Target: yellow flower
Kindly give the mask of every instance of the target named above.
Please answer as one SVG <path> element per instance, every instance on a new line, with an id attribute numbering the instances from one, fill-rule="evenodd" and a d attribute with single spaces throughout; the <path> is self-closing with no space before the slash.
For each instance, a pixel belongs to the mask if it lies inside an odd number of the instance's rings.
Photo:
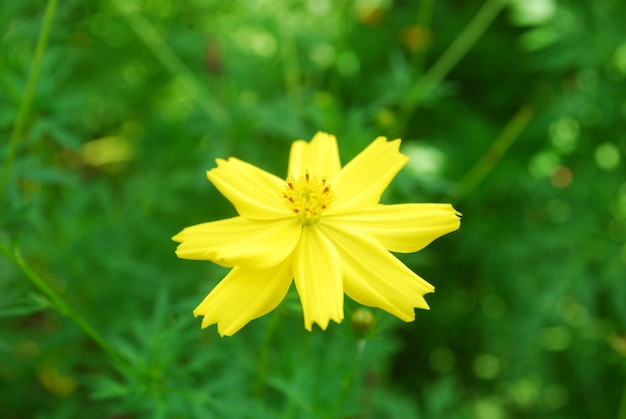
<path id="1" fill-rule="evenodd" d="M 291 148 L 287 180 L 283 180 L 263 170 L 235 158 L 217 159 L 217 167 L 207 172 L 208 179 L 234 206 L 240 216 L 188 227 L 172 238 L 179 243 L 176 253 L 179 258 L 210 261 L 233 269 L 208 295 L 194 311 L 195 316 L 203 316 L 202 328 L 217 324 L 220 335 L 232 335 L 252 320 L 269 313 L 284 299 L 293 279 L 302 305 L 305 328 L 310 331 L 314 322 L 325 330 L 330 320 L 340 323 L 343 318 L 344 293 L 360 304 L 381 308 L 405 321 L 414 320 L 414 308 L 429 309 L 423 295 L 434 291 L 434 287 L 410 270 L 389 252 L 417 252 L 439 237 L 460 227 L 459 215 L 450 204 L 409 204 L 379 205 L 381 195 L 397 173 L 408 162 L 408 157 L 399 152 L 400 140 L 388 141 L 383 137 L 378 138 L 345 166 L 341 167 L 336 137 L 318 132 L 310 142 L 295 141 Z"/>

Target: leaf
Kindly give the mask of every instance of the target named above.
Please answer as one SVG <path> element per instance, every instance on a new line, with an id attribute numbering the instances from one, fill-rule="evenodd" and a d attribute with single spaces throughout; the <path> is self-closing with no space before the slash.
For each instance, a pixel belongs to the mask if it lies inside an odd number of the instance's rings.
<path id="1" fill-rule="evenodd" d="M 30 315 L 50 308 L 50 303 L 43 297 L 35 294 L 31 294 L 29 299 L 22 304 L 10 308 L 0 309 L 0 318 L 5 317 L 20 317 Z"/>
<path id="2" fill-rule="evenodd" d="M 298 387 L 281 379 L 277 378 L 268 377 L 266 381 L 269 386 L 282 393 L 290 400 L 302 409 L 309 415 L 311 415 L 313 411 L 312 407 L 308 401 L 306 396 L 299 391 Z"/>
<path id="3" fill-rule="evenodd" d="M 131 389 L 116 381 L 111 378 L 103 377 L 98 380 L 96 384 L 97 389 L 90 396 L 95 400 L 101 400 L 130 395 Z"/>

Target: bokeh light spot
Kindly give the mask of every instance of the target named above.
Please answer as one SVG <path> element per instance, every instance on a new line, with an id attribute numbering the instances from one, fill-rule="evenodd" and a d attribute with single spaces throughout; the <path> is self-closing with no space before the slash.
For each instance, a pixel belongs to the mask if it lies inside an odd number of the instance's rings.
<path id="1" fill-rule="evenodd" d="M 560 326 L 554 326 L 552 327 L 548 327 L 542 330 L 541 335 L 541 341 L 542 345 L 545 350 L 557 352 L 558 351 L 562 351 L 566 349 L 571 345 L 572 341 L 572 336 L 569 330 L 564 327 Z"/>
<path id="2" fill-rule="evenodd" d="M 318 15 L 323 15 L 327 14 L 332 10 L 331 6 L 331 2 L 328 0 L 309 0 L 306 5 L 308 10 L 312 13 Z"/>
<path id="3" fill-rule="evenodd" d="M 195 102 L 200 94 L 193 86 L 192 81 L 188 78 L 182 77 L 176 77 L 163 87 L 160 97 L 156 103 L 156 107 L 163 118 L 171 122 L 180 121 L 188 117 L 195 106 Z"/>
<path id="4" fill-rule="evenodd" d="M 461 289 L 455 292 L 452 296 L 452 304 L 455 310 L 462 314 L 466 314 L 472 311 L 476 304 L 476 298 L 474 294 L 466 290 Z"/>
<path id="5" fill-rule="evenodd" d="M 539 25 L 546 22 L 552 18 L 556 11 L 556 6 L 553 0 L 516 0 L 511 2 L 511 17 L 514 23 L 521 26 L 532 25 Z"/>
<path id="6" fill-rule="evenodd" d="M 617 68 L 622 75 L 626 76 L 626 42 L 622 42 L 617 48 L 614 53 L 613 57 L 614 63 Z"/>
<path id="7" fill-rule="evenodd" d="M 567 221 L 570 217 L 570 205 L 567 201 L 560 199 L 552 199 L 547 205 L 547 209 L 551 220 L 559 223 Z"/>
<path id="8" fill-rule="evenodd" d="M 377 112 L 376 116 L 376 120 L 379 126 L 384 127 L 391 127 L 395 125 L 396 121 L 396 117 L 395 113 L 391 110 L 387 108 L 383 108 Z"/>
<path id="9" fill-rule="evenodd" d="M 556 410 L 561 408 L 567 404 L 569 399 L 569 394 L 566 388 L 560 385 L 549 385 L 544 391 L 544 398 L 546 406 L 552 410 Z"/>
<path id="10" fill-rule="evenodd" d="M 428 49 L 432 44 L 432 33 L 429 28 L 427 28 L 417 25 L 412 25 L 405 29 L 402 34 L 402 43 L 408 50 L 413 51 L 424 51 Z"/>
<path id="11" fill-rule="evenodd" d="M 602 169 L 606 171 L 611 171 L 616 169 L 620 164 L 621 158 L 619 150 L 613 143 L 609 142 L 605 142 L 597 147 L 595 151 L 595 161 L 598 166 Z"/>
<path id="12" fill-rule="evenodd" d="M 555 167 L 552 172 L 550 176 L 550 181 L 552 185 L 558 188 L 566 188 L 572 183 L 573 179 L 573 175 L 572 171 L 567 166 L 560 166 Z"/>
<path id="13" fill-rule="evenodd" d="M 240 48 L 245 51 L 256 55 L 262 57 L 268 58 L 273 56 L 277 53 L 278 47 L 277 41 L 273 34 L 265 30 L 249 27 L 244 27 L 234 32 L 233 36 Z"/>
<path id="14" fill-rule="evenodd" d="M 313 62 L 322 68 L 327 68 L 331 66 L 335 61 L 336 56 L 336 52 L 334 48 L 330 45 L 326 43 L 319 43 L 313 47 L 310 53 L 310 57 Z"/>
<path id="15" fill-rule="evenodd" d="M 438 149 L 422 142 L 411 142 L 403 146 L 402 151 L 409 156 L 409 162 L 407 163 L 407 167 L 414 172 L 421 175 L 426 174 L 437 174 L 442 170 L 445 160 L 445 155 Z"/>
<path id="16" fill-rule="evenodd" d="M 253 91 L 249 90 L 243 90 L 239 95 L 238 100 L 240 105 L 245 108 L 253 108 L 258 102 L 258 98 L 257 94 Z"/>
<path id="17" fill-rule="evenodd" d="M 131 62 L 123 66 L 122 70 L 122 74 L 126 82 L 132 87 L 139 87 L 143 83 L 146 78 L 147 72 L 145 67 L 140 61 L 134 61 L 136 62 Z"/>
<path id="18" fill-rule="evenodd" d="M 542 179 L 550 176 L 555 167 L 560 163 L 560 157 L 555 152 L 546 150 L 536 154 L 531 160 L 529 164 L 529 170 L 532 175 L 537 178 Z"/>
<path id="19" fill-rule="evenodd" d="M 37 377 L 42 386 L 49 392 L 60 397 L 67 397 L 73 393 L 77 384 L 73 377 L 62 373 L 56 366 L 46 365 L 37 370 Z"/>
<path id="20" fill-rule="evenodd" d="M 579 122 L 575 119 L 570 117 L 563 117 L 552 123 L 549 128 L 549 136 L 552 145 L 556 151 L 562 154 L 566 154 L 571 152 L 576 148 L 577 140 L 580 130 Z"/>
<path id="21" fill-rule="evenodd" d="M 450 372 L 453 368 L 455 363 L 455 355 L 453 351 L 447 347 L 439 347 L 432 351 L 429 358 L 429 362 L 431 366 L 434 370 L 439 372 L 444 373 Z"/>
<path id="22" fill-rule="evenodd" d="M 473 365 L 476 375 L 480 378 L 490 380 L 496 378 L 499 374 L 501 370 L 501 363 L 498 357 L 492 354 L 486 353 L 478 356 L 475 360 Z"/>
<path id="23" fill-rule="evenodd" d="M 578 302 L 573 299 L 565 299 L 560 309 L 560 314 L 563 319 L 570 325 L 575 327 L 584 328 L 589 327 L 591 322 L 589 314 L 587 308 L 582 305 Z"/>
<path id="24" fill-rule="evenodd" d="M 504 419 L 508 417 L 505 412 L 503 406 L 499 403 L 497 399 L 481 399 L 476 401 L 472 409 L 473 413 L 472 417 L 484 419 Z"/>
<path id="25" fill-rule="evenodd" d="M 94 166 L 100 166 L 109 164 L 122 163 L 133 159 L 135 154 L 134 149 L 128 138 L 121 136 L 111 136 L 89 141 L 84 144 L 81 150 L 81 155 L 85 163 Z"/>
<path id="26" fill-rule="evenodd" d="M 514 383 L 511 388 L 511 395 L 514 401 L 518 406 L 525 407 L 532 405 L 540 396 L 542 389 L 541 379 L 533 376 L 526 376 Z"/>

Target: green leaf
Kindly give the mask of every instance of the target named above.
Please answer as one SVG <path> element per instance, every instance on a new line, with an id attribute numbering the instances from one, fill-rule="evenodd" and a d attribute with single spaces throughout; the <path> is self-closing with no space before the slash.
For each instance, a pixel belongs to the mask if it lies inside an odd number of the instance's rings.
<path id="1" fill-rule="evenodd" d="M 41 296 L 35 294 L 31 294 L 24 302 L 13 307 L 5 308 L 0 310 L 0 318 L 5 317 L 21 317 L 33 314 L 50 308 L 50 304 L 48 300 Z"/>

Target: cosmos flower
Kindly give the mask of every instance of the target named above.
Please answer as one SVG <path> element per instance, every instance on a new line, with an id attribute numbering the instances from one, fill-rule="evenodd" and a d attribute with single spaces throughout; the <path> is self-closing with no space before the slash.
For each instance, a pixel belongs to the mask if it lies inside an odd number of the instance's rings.
<path id="1" fill-rule="evenodd" d="M 409 269 L 390 252 L 416 252 L 440 236 L 458 229 L 460 225 L 459 213 L 449 204 L 407 204 L 385 205 L 379 203 L 382 194 L 394 177 L 407 162 L 409 157 L 399 152 L 400 140 L 389 141 L 381 136 L 342 168 L 336 138 L 320 131 L 310 142 L 296 141 L 291 146 L 287 180 L 282 179 L 236 158 L 217 159 L 217 167 L 207 172 L 208 179 L 234 206 L 239 216 L 188 227 L 172 238 L 179 243 L 175 254 L 182 259 L 207 260 L 232 269 L 193 312 L 195 316 L 203 316 L 202 328 L 216 324 L 221 336 L 234 334 L 249 322 L 273 310 L 285 297 L 293 281 L 301 301 L 305 328 L 310 331 L 314 322 L 325 331 L 331 319 L 339 324 L 344 317 L 344 293 L 360 304 L 380 308 L 405 321 L 415 320 L 414 308 L 429 309 L 423 295 L 434 291 L 434 287 Z"/>

